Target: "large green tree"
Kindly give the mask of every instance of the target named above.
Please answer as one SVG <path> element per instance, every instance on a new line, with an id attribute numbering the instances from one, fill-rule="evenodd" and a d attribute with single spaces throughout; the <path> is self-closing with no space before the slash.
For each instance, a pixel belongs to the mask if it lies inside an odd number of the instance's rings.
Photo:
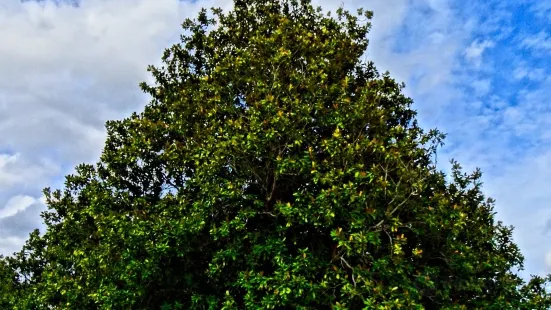
<path id="1" fill-rule="evenodd" d="M 435 168 L 433 157 L 444 136 L 436 130 L 424 132 L 416 122 L 411 100 L 402 94 L 403 86 L 386 74 L 379 74 L 372 63 L 361 61 L 368 45 L 371 12 L 360 10 L 356 14 L 340 9 L 332 16 L 312 7 L 308 0 L 235 0 L 233 11 L 225 13 L 218 9 L 202 10 L 196 19 L 184 21 L 182 42 L 166 50 L 162 67 L 150 69 L 157 83 L 141 87 L 154 98 L 142 113 L 107 123 L 108 137 L 100 161 L 95 165 L 80 165 L 74 175 L 67 176 L 64 190 L 45 191 L 49 210 L 42 215 L 47 228 L 44 234 L 33 233 L 21 252 L 0 261 L 0 306 L 19 309 L 549 309 L 551 299 L 544 289 L 548 279 L 536 277 L 526 284 L 516 273 L 524 259 L 511 239 L 511 229 L 494 220 L 493 201 L 483 198 L 479 171 L 465 175 L 456 163 L 449 179 Z"/>

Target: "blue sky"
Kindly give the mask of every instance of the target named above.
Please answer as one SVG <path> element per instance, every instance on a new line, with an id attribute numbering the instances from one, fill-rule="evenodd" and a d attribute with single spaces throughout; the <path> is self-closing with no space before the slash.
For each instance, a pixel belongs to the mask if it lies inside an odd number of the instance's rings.
<path id="1" fill-rule="evenodd" d="M 352 10 L 361 7 L 375 11 L 366 59 L 374 61 L 381 71 L 389 70 L 392 76 L 408 85 L 405 92 L 414 99 L 422 126 L 428 129 L 436 127 L 448 134 L 445 146 L 438 155 L 439 163 L 445 171 L 449 159 L 456 158 L 468 172 L 479 166 L 484 172 L 484 191 L 496 200 L 497 218 L 516 227 L 515 238 L 526 257 L 526 270 L 523 274 L 545 274 L 551 271 L 551 207 L 551 80 L 548 76 L 551 69 L 551 1 L 510 1 L 397 0 L 343 0 L 344 7 Z M 0 253 L 8 254 L 18 249 L 28 233 L 35 227 L 42 227 L 38 213 L 44 209 L 41 189 L 47 186 L 59 189 L 65 176 L 80 162 L 95 162 L 100 154 L 105 135 L 103 124 L 108 119 L 121 118 L 142 109 L 148 100 L 139 90 L 137 83 L 149 79 L 145 66 L 158 63 L 163 49 L 174 43 L 180 32 L 179 26 L 185 17 L 194 16 L 200 7 L 219 6 L 228 10 L 232 2 L 216 0 L 179 1 L 175 0 L 81 0 L 78 6 L 65 5 L 60 1 L 36 1 L 3 0 L 0 5 L 0 143 Z M 342 1 L 314 0 L 315 4 L 334 11 Z"/>

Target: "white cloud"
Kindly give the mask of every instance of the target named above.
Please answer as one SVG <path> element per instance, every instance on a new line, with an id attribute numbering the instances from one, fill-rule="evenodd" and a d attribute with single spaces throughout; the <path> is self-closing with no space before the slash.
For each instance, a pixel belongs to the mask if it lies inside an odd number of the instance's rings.
<path id="1" fill-rule="evenodd" d="M 476 40 L 471 43 L 471 45 L 465 49 L 464 54 L 466 59 L 476 67 L 480 67 L 482 61 L 482 57 L 485 50 L 492 47 L 496 44 L 490 40 L 478 41 L 480 40 Z"/>
<path id="2" fill-rule="evenodd" d="M 482 96 L 486 95 L 490 92 L 491 88 L 491 83 L 493 82 L 489 79 L 480 79 L 476 80 L 471 83 L 471 87 L 475 90 L 475 92 L 478 96 Z"/>
<path id="3" fill-rule="evenodd" d="M 5 186 L 13 183 L 17 180 L 17 176 L 12 174 L 7 171 L 13 164 L 17 162 L 17 160 L 18 154 L 0 154 L 0 186 Z"/>
<path id="4" fill-rule="evenodd" d="M 548 146 L 540 143 L 547 142 L 542 140 L 544 136 L 551 134 L 551 103 L 549 87 L 551 87 L 551 78 L 547 78 L 547 80 L 542 82 L 538 88 L 533 90 L 523 90 L 519 91 L 517 99 L 518 102 L 516 106 L 510 106 L 504 110 L 502 129 L 512 131 L 518 135 L 525 135 L 525 139 L 528 139 L 543 146 Z"/>
<path id="5" fill-rule="evenodd" d="M 36 203 L 40 201 L 30 196 L 22 195 L 18 195 L 10 198 L 3 208 L 0 209 L 0 219 L 2 219 L 13 216 L 22 211 Z"/>
<path id="6" fill-rule="evenodd" d="M 545 70 L 542 68 L 530 68 L 525 64 L 521 65 L 519 65 L 513 72 L 513 77 L 517 80 L 527 79 L 533 81 L 542 81 L 546 76 Z"/>
<path id="7" fill-rule="evenodd" d="M 0 238 L 0 255 L 7 255 L 21 250 L 21 245 L 25 242 L 26 238 L 21 237 L 9 236 L 7 237 Z"/>
<path id="8" fill-rule="evenodd" d="M 541 32 L 523 39 L 521 45 L 524 47 L 539 50 L 551 51 L 551 36 L 547 33 L 543 31 L 541 31 Z"/>
<path id="9" fill-rule="evenodd" d="M 19 153 L 14 154 L 0 154 L 0 185 L 4 190 L 16 186 L 27 186 L 31 181 L 50 176 L 59 171 L 57 166 L 46 158 L 37 159 L 36 161 L 30 161 Z M 2 197 L 0 193 L 0 201 Z"/>
<path id="10" fill-rule="evenodd" d="M 551 2 L 547 1 L 536 0 L 532 2 L 531 8 L 532 12 L 534 12 L 536 16 L 537 16 L 543 19 L 551 20 L 551 14 L 550 16 L 551 10 Z"/>
<path id="11" fill-rule="evenodd" d="M 549 178 L 551 174 L 551 150 L 526 150 L 526 157 L 512 164 L 504 163 L 499 172 L 491 174 L 491 182 L 487 182 L 485 187 L 488 193 L 497 200 L 499 211 L 497 215 L 498 219 L 503 220 L 505 224 L 515 226 L 515 241 L 521 248 L 528 259 L 526 263 L 527 271 L 534 274 L 543 274 L 551 270 L 546 270 L 550 258 L 549 254 L 548 229 L 548 221 L 551 217 L 551 210 L 550 206 L 551 196 L 549 189 Z"/>
<path id="12" fill-rule="evenodd" d="M 4 168 L 6 166 L 11 163 L 13 163 L 17 161 L 17 154 L 9 155 L 11 154 L 0 154 L 0 169 Z"/>
<path id="13" fill-rule="evenodd" d="M 545 261 L 545 265 L 547 269 L 546 271 L 549 272 L 551 272 L 551 251 L 549 251 L 545 254 L 544 263 Z"/>

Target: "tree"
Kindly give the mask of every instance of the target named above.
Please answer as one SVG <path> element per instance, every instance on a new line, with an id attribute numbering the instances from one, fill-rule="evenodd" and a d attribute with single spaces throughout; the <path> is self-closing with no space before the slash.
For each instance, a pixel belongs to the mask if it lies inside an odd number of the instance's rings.
<path id="1" fill-rule="evenodd" d="M 14 296 L 17 291 L 15 288 L 17 282 L 15 278 L 16 276 L 14 270 L 9 267 L 4 259 L 4 257 L 0 255 L 0 308 L 5 309 L 9 309 L 9 306 L 15 302 L 15 296 Z"/>
<path id="2" fill-rule="evenodd" d="M 182 41 L 165 51 L 162 68 L 149 67 L 157 83 L 141 86 L 153 99 L 142 113 L 107 123 L 108 136 L 102 156 L 96 165 L 79 165 L 75 174 L 66 177 L 65 190 L 45 191 L 49 210 L 42 215 L 48 228 L 42 236 L 35 231 L 21 252 L 1 263 L 0 275 L 13 280 L 1 289 L 16 292 L 21 298 L 5 301 L 15 309 L 451 309 L 548 309 L 551 299 L 544 289 L 549 280 L 535 277 L 527 284 L 514 271 L 522 267 L 523 258 L 511 237 L 512 229 L 494 220 L 493 201 L 483 197 L 479 171 L 466 175 L 455 162 L 451 182 L 435 166 L 432 158 L 445 136 L 436 130 L 424 131 L 417 124 L 411 100 L 402 94 L 403 87 L 387 74 L 380 74 L 372 63 L 360 61 L 368 45 L 371 11 L 358 10 L 357 15 L 339 8 L 334 17 L 312 7 L 308 0 L 235 0 L 233 11 L 226 13 L 219 9 L 202 10 L 196 19 L 184 21 Z"/>

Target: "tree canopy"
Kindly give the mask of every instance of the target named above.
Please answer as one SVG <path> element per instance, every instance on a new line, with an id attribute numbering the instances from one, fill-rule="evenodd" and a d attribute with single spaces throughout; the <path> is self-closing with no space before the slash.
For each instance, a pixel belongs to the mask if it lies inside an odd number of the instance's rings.
<path id="1" fill-rule="evenodd" d="M 512 239 L 512 228 L 495 221 L 494 201 L 483 196 L 479 171 L 464 173 L 456 162 L 449 178 L 434 166 L 435 149 L 443 143 L 444 135 L 436 130 L 424 131 L 417 123 L 411 100 L 402 93 L 404 85 L 377 71 L 373 63 L 361 60 L 368 46 L 371 12 L 361 9 L 354 13 L 341 9 L 329 15 L 306 0 L 235 0 L 232 12 L 214 8 L 184 22 L 181 42 L 165 50 L 162 67 L 149 67 L 156 83 L 140 87 L 153 98 L 143 111 L 125 119 L 107 122 L 107 139 L 100 160 L 94 165 L 82 164 L 66 180 L 63 190 L 45 190 L 48 210 L 42 214 L 47 231 L 32 233 L 21 251 L 0 260 L 0 307 L 9 309 L 550 309 L 551 299 L 544 289 L 549 280 L 535 276 L 528 283 L 517 275 L 524 259 Z"/>

